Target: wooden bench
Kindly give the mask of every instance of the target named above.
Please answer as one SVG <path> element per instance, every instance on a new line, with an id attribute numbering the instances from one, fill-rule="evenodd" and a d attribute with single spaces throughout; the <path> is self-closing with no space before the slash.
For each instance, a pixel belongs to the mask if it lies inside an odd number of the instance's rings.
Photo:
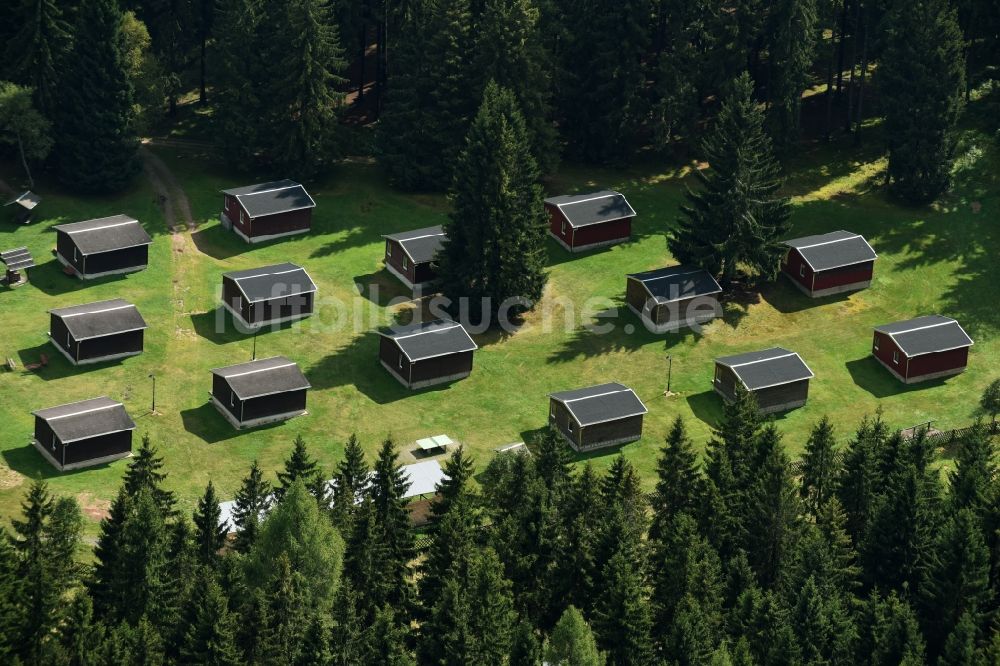
<path id="1" fill-rule="evenodd" d="M 8 371 L 12 371 L 16 370 L 16 363 L 14 359 L 10 357 L 6 357 L 6 367 Z"/>

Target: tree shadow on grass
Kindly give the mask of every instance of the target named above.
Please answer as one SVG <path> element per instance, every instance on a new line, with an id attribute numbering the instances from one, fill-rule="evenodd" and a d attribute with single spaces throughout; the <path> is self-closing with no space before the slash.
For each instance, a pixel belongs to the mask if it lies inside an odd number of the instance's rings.
<path id="1" fill-rule="evenodd" d="M 209 226 L 201 227 L 191 235 L 192 240 L 199 251 L 204 254 L 217 260 L 225 260 L 247 252 L 252 246 L 241 239 L 233 231 L 223 228 L 220 222 Z"/>
<path id="2" fill-rule="evenodd" d="M 576 329 L 570 338 L 548 356 L 547 363 L 566 363 L 582 358 L 590 358 L 612 353 L 633 352 L 649 345 L 661 344 L 665 352 L 698 335 L 696 331 L 686 327 L 677 332 L 657 333 L 650 332 L 638 317 L 625 306 L 620 306 L 601 313 L 590 323 Z"/>
<path id="3" fill-rule="evenodd" d="M 353 247 L 375 243 L 381 239 L 381 235 L 362 226 L 325 231 L 324 237 L 333 237 L 328 242 L 312 251 L 309 256 L 314 259 L 333 255 Z"/>
<path id="4" fill-rule="evenodd" d="M 198 407 L 181 411 L 180 414 L 183 426 L 186 431 L 201 440 L 211 444 L 229 440 L 250 432 L 256 432 L 268 430 L 279 427 L 287 422 L 281 422 L 264 425 L 250 429 L 238 430 L 232 426 L 210 401 Z"/>
<path id="5" fill-rule="evenodd" d="M 941 386 L 946 382 L 947 378 L 940 378 L 915 384 L 905 384 L 897 378 L 877 360 L 870 355 L 863 358 L 849 361 L 844 363 L 855 384 L 875 397 L 880 399 Z"/>

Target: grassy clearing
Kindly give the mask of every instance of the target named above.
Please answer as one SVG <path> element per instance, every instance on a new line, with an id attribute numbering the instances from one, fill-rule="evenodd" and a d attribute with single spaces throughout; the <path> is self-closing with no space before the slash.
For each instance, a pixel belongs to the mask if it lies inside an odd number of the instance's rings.
<path id="1" fill-rule="evenodd" d="M 377 365 L 374 327 L 408 306 L 384 307 L 390 298 L 404 295 L 400 285 L 381 268 L 382 233 L 442 223 L 448 206 L 442 196 L 407 196 L 388 189 L 374 166 L 346 164 L 310 188 L 318 203 L 312 235 L 250 248 L 219 227 L 220 188 L 252 181 L 204 157 L 170 148 L 157 149 L 183 185 L 199 225 L 196 231 L 170 237 L 144 183 L 114 200 L 59 197 L 45 184 L 44 220 L 28 228 L 0 227 L 0 248 L 28 245 L 42 265 L 32 272 L 32 285 L 0 293 L 5 329 L 1 353 L 29 363 L 45 352 L 52 362 L 43 373 L 0 373 L 0 419 L 4 424 L 0 455 L 0 515 L 15 513 L 25 477 L 48 476 L 55 491 L 78 496 L 94 517 L 116 489 L 125 462 L 67 474 L 55 474 L 27 444 L 33 427 L 29 410 L 104 393 L 123 400 L 143 431 L 151 434 L 166 458 L 172 488 L 189 508 L 210 478 L 230 497 L 254 457 L 269 471 L 279 467 L 298 432 L 328 469 L 339 459 L 346 436 L 356 430 L 370 452 L 388 432 L 409 451 L 415 438 L 444 432 L 467 444 L 483 464 L 496 446 L 515 441 L 546 423 L 547 393 L 615 379 L 634 387 L 650 409 L 643 439 L 622 449 L 650 483 L 658 447 L 673 417 L 685 416 L 699 445 L 705 441 L 722 408 L 711 388 L 712 358 L 778 344 L 799 352 L 816 374 L 807 406 L 778 418 L 791 452 L 798 452 L 812 423 L 829 413 L 845 438 L 860 416 L 882 405 L 889 421 L 901 427 L 933 419 L 945 428 L 968 424 L 979 392 L 998 373 L 1000 313 L 992 290 L 1000 274 L 995 260 L 1000 243 L 996 225 L 998 156 L 976 132 L 969 131 L 954 193 L 933 209 L 904 209 L 889 202 L 872 184 L 880 169 L 877 153 L 857 159 L 856 151 L 825 146 L 809 148 L 790 161 L 788 191 L 795 199 L 795 234 L 806 234 L 845 228 L 865 234 L 881 256 L 870 291 L 812 302 L 781 279 L 748 303 L 727 303 L 725 319 L 696 334 L 649 335 L 624 308 L 616 319 L 593 316 L 621 304 L 625 273 L 668 264 L 662 233 L 676 216 L 689 168 L 636 167 L 622 172 L 565 167 L 550 189 L 569 192 L 598 186 L 622 189 L 639 213 L 633 242 L 604 251 L 572 257 L 550 242 L 550 282 L 541 307 L 515 336 L 481 335 L 472 378 L 441 389 L 409 394 Z M 207 403 L 210 368 L 250 359 L 252 339 L 236 332 L 217 308 L 221 272 L 287 260 L 303 263 L 319 285 L 320 312 L 311 319 L 258 335 L 258 358 L 283 353 L 300 363 L 312 383 L 308 416 L 277 426 L 238 434 Z M 933 312 L 956 316 L 976 339 L 969 372 L 946 381 L 905 389 L 868 357 L 872 325 Z M 47 308 L 119 296 L 135 301 L 150 324 L 145 355 L 121 362 L 75 370 L 46 344 Z M 83 284 L 61 274 L 49 252 L 55 241 L 50 224 L 120 212 L 137 215 L 154 236 L 150 270 L 123 278 Z M 149 372 L 157 373 L 157 416 L 149 416 Z M 673 397 L 664 398 L 667 353 L 674 356 Z M 613 323 L 613 332 L 598 336 L 583 325 Z M 355 298 L 359 286 L 379 289 L 379 298 Z M 598 468 L 608 465 L 615 451 L 591 456 Z M 581 306 L 596 297 L 591 314 Z"/>

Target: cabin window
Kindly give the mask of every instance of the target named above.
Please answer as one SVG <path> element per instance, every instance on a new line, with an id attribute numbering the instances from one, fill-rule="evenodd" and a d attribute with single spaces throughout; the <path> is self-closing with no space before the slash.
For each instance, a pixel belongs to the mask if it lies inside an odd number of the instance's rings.
<path id="1" fill-rule="evenodd" d="M 893 361 L 894 365 L 899 363 L 898 351 L 894 349 L 893 354 Z"/>
<path id="2" fill-rule="evenodd" d="M 573 433 L 574 429 L 573 425 L 574 425 L 571 419 L 567 418 L 567 431 L 571 434 Z"/>
<path id="3" fill-rule="evenodd" d="M 805 277 L 805 265 L 800 263 L 799 272 L 800 277 Z"/>
<path id="4" fill-rule="evenodd" d="M 876 336 L 873 341 L 873 347 L 874 351 L 878 351 L 879 349 L 879 340 L 877 336 Z"/>
<path id="5" fill-rule="evenodd" d="M 245 211 L 241 211 L 240 215 L 241 223 L 245 224 L 246 222 L 246 215 Z"/>
<path id="6" fill-rule="evenodd" d="M 66 337 L 66 345 L 67 349 L 71 348 L 71 337 L 69 332 L 67 332 Z"/>
<path id="7" fill-rule="evenodd" d="M 408 270 L 409 265 L 408 263 L 408 259 L 405 255 L 402 260 L 402 266 L 404 270 Z"/>
<path id="8" fill-rule="evenodd" d="M 403 367 L 403 356 L 401 353 L 398 358 L 398 367 L 401 368 Z"/>
<path id="9" fill-rule="evenodd" d="M 717 366 L 715 369 L 715 381 L 717 382 L 721 382 L 722 376 L 721 368 Z"/>
<path id="10" fill-rule="evenodd" d="M 56 450 L 56 439 L 54 433 L 52 435 L 51 447 L 53 452 L 57 451 Z"/>
<path id="11" fill-rule="evenodd" d="M 74 262 L 78 261 L 78 248 L 74 247 L 73 254 L 73 258 Z"/>
<path id="12" fill-rule="evenodd" d="M 233 392 L 231 392 L 231 397 L 230 404 L 233 408 L 235 405 L 235 393 Z"/>
<path id="13" fill-rule="evenodd" d="M 230 205 L 229 199 L 227 196 L 225 199 L 224 206 L 225 210 L 229 211 Z"/>
<path id="14" fill-rule="evenodd" d="M 387 257 L 391 257 L 392 255 L 392 248 L 391 243 L 387 240 L 386 245 L 385 253 Z"/>
<path id="15" fill-rule="evenodd" d="M 564 219 L 561 223 L 561 234 L 565 236 L 567 232 L 567 224 L 565 220 Z"/>

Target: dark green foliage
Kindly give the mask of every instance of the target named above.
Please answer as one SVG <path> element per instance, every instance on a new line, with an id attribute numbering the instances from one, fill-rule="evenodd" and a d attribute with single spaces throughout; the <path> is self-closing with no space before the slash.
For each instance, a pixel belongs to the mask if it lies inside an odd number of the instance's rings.
<path id="1" fill-rule="evenodd" d="M 816 41 L 819 34 L 817 30 L 818 15 L 817 0 L 780 0 L 769 7 L 769 65 L 768 92 L 771 103 L 769 109 L 769 125 L 772 138 L 777 145 L 789 145 L 799 137 L 802 94 L 808 86 Z"/>
<path id="2" fill-rule="evenodd" d="M 390 437 L 383 442 L 373 468 L 371 486 L 368 490 L 373 508 L 377 542 L 383 550 L 383 557 L 377 568 L 384 585 L 385 597 L 373 596 L 372 603 L 378 608 L 388 603 L 395 608 L 404 607 L 412 598 L 411 570 L 410 565 L 414 551 L 413 535 L 410 529 L 410 520 L 404 495 L 410 484 L 397 460 L 397 451 L 395 443 Z"/>
<path id="3" fill-rule="evenodd" d="M 948 475 L 950 490 L 949 500 L 952 510 L 969 509 L 980 516 L 989 506 L 997 472 L 992 440 L 986 426 L 978 421 L 971 429 L 964 434 L 960 442 L 955 460 L 955 470 Z"/>
<path id="4" fill-rule="evenodd" d="M 81 0 L 76 10 L 73 55 L 60 70 L 58 112 L 54 113 L 58 175 L 63 184 L 78 191 L 90 193 L 107 193 L 119 191 L 128 185 L 139 169 L 137 151 L 138 143 L 134 128 L 133 89 L 127 77 L 123 61 L 123 44 L 121 30 L 122 15 L 116 0 Z"/>
<path id="5" fill-rule="evenodd" d="M 813 577 L 809 577 L 799 591 L 792 613 L 792 621 L 803 664 L 850 663 L 854 652 L 857 635 L 850 608 L 843 597 L 837 594 L 831 595 L 829 590 L 818 584 Z"/>
<path id="6" fill-rule="evenodd" d="M 148 489 L 141 489 L 136 497 L 126 500 L 125 519 L 122 524 L 117 546 L 118 550 L 117 566 L 109 582 L 112 604 L 104 616 L 112 619 L 125 621 L 134 626 L 143 616 L 149 618 L 162 618 L 169 615 L 170 590 L 168 586 L 168 575 L 170 564 L 168 557 L 168 534 L 160 507 Z"/>
<path id="7" fill-rule="evenodd" d="M 221 524 L 221 512 L 214 486 L 210 480 L 203 495 L 199 500 L 193 519 L 196 529 L 195 536 L 196 550 L 199 561 L 205 565 L 213 566 L 217 563 L 219 552 L 225 543 L 228 530 L 226 526 Z"/>
<path id="8" fill-rule="evenodd" d="M 564 488 L 566 483 L 570 480 L 572 456 L 565 439 L 555 426 L 550 425 L 541 432 L 529 445 L 532 450 L 538 473 L 549 489 L 558 495 Z"/>
<path id="9" fill-rule="evenodd" d="M 266 107 L 266 95 L 259 90 L 258 84 L 266 75 L 265 53 L 260 47 L 257 36 L 262 14 L 259 0 L 218 0 L 218 17 L 216 23 L 219 65 L 219 82 L 223 93 L 216 96 L 215 137 L 221 150 L 232 164 L 244 169 L 254 163 L 265 133 L 262 123 Z"/>
<path id="10" fill-rule="evenodd" d="M 293 443 L 293 451 L 285 462 L 284 470 L 277 473 L 278 485 L 274 489 L 274 494 L 279 502 L 291 485 L 297 480 L 301 481 L 307 489 L 311 489 L 317 481 L 322 479 L 322 474 L 317 462 L 310 456 L 305 442 L 301 435 L 297 435 Z"/>
<path id="11" fill-rule="evenodd" d="M 474 462 L 466 453 L 464 447 L 460 445 L 452 454 L 444 464 L 443 469 L 446 478 L 440 482 L 436 488 L 437 493 L 431 505 L 431 513 L 435 521 L 439 520 L 448 513 L 453 504 L 470 492 L 468 484 L 473 475 L 474 469 Z"/>
<path id="12" fill-rule="evenodd" d="M 697 458 L 692 442 L 688 436 L 682 418 L 678 417 L 673 423 L 657 463 L 657 484 L 651 497 L 652 521 L 649 533 L 650 540 L 657 540 L 665 535 L 666 526 L 670 524 L 678 514 L 683 512 L 694 517 L 700 509 L 703 496 L 703 486 L 704 482 L 698 467 Z"/>
<path id="13" fill-rule="evenodd" d="M 599 163 L 619 162 L 630 156 L 637 144 L 638 130 L 646 111 L 642 54 L 648 43 L 649 5 L 648 0 L 588 0 L 583 3 L 569 5 L 565 18 L 567 22 L 566 42 L 562 63 L 565 80 L 560 87 L 560 127 L 566 141 L 566 152 L 575 159 Z"/>
<path id="14" fill-rule="evenodd" d="M 991 382 L 984 391 L 980 399 L 980 408 L 986 413 L 990 415 L 992 422 L 996 422 L 997 415 L 1000 414 L 1000 378 Z"/>
<path id="15" fill-rule="evenodd" d="M 11 0 L 9 19 L 12 30 L 9 41 L 4 41 L 0 53 L 4 54 L 4 64 L 0 66 L 0 78 L 5 78 L 29 86 L 33 89 L 35 102 L 39 110 L 51 120 L 60 102 L 60 68 L 66 66 L 65 58 L 70 49 L 73 39 L 71 29 L 62 3 L 55 0 Z"/>
<path id="16" fill-rule="evenodd" d="M 767 278 L 777 273 L 779 260 L 786 249 L 779 242 L 789 230 L 790 205 L 787 198 L 778 195 L 780 168 L 772 153 L 771 141 L 763 130 L 764 118 L 753 97 L 753 86 L 749 75 L 745 73 L 734 81 L 713 128 L 703 141 L 702 156 L 709 164 L 709 169 L 696 171 L 701 188 L 687 193 L 687 204 L 682 207 L 683 216 L 668 236 L 668 247 L 676 259 L 722 275 L 724 286 L 730 287 L 740 267 Z"/>
<path id="17" fill-rule="evenodd" d="M 352 529 L 351 522 L 355 513 L 358 499 L 362 496 L 363 491 L 369 479 L 369 471 L 361 445 L 356 435 L 352 434 L 345 445 L 344 456 L 337 466 L 336 483 L 333 492 L 332 506 L 335 525 L 346 534 Z"/>
<path id="18" fill-rule="evenodd" d="M 844 463 L 837 484 L 837 494 L 847 514 L 847 529 L 855 544 L 860 545 L 867 534 L 874 515 L 878 494 L 885 490 L 879 462 L 890 432 L 879 411 L 874 419 L 864 418 L 844 453 Z"/>
<path id="19" fill-rule="evenodd" d="M 754 568 L 762 585 L 767 587 L 777 582 L 795 544 L 800 526 L 800 507 L 797 490 L 793 484 L 788 459 L 780 442 L 780 437 L 773 425 L 769 424 L 762 433 L 758 455 L 764 458 L 752 473 L 757 477 L 748 495 L 748 516 L 746 548 L 750 563 Z"/>
<path id="20" fill-rule="evenodd" d="M 836 482 L 840 471 L 834 436 L 834 429 L 828 418 L 824 416 L 814 427 L 806 444 L 803 458 L 801 488 L 801 496 L 807 509 L 813 517 L 817 516 L 836 491 Z"/>
<path id="21" fill-rule="evenodd" d="M 237 652 L 235 640 L 235 619 L 228 610 L 228 602 L 224 592 L 212 574 L 203 569 L 204 573 L 194 588 L 196 593 L 188 610 L 189 616 L 185 622 L 184 631 L 184 638 L 181 648 L 181 659 L 187 663 L 209 664 L 215 666 L 227 666 L 241 663 Z"/>
<path id="22" fill-rule="evenodd" d="M 390 37 L 393 56 L 389 71 L 386 110 L 380 122 L 377 145 L 381 163 L 394 183 L 406 189 L 444 189 L 449 185 L 462 142 L 479 101 L 480 88 L 472 84 L 475 78 L 470 70 L 470 59 L 473 52 L 472 18 L 469 0 L 430 0 L 412 5 L 404 13 L 400 30 Z"/>
<path id="23" fill-rule="evenodd" d="M 867 660 L 873 666 L 917 666 L 925 663 L 924 642 L 915 613 L 906 601 L 892 593 L 883 599 L 876 593 L 868 603 L 862 625 L 866 627 L 858 654 L 859 658 Z"/>
<path id="24" fill-rule="evenodd" d="M 545 215 L 536 164 L 532 156 L 525 122 L 512 93 L 490 82 L 486 87 L 481 106 L 470 129 L 462 152 L 457 161 L 453 189 L 453 210 L 445 227 L 448 237 L 438 258 L 443 293 L 451 300 L 451 306 L 476 316 L 490 316 L 490 322 L 502 324 L 532 308 L 541 297 L 547 278 L 544 263 Z"/>
<path id="25" fill-rule="evenodd" d="M 476 25 L 476 51 L 470 70 L 479 77 L 481 91 L 490 80 L 512 92 L 525 118 L 532 154 L 541 173 L 551 173 L 557 164 L 559 149 L 556 130 L 552 120 L 550 67 L 551 59 L 544 46 L 539 28 L 539 12 L 533 0 L 479 0 L 483 6 Z"/>
<path id="26" fill-rule="evenodd" d="M 510 652 L 510 666 L 537 666 L 542 662 L 543 647 L 535 630 L 529 621 L 522 618 L 515 627 Z"/>
<path id="27" fill-rule="evenodd" d="M 590 627 L 581 613 L 571 604 L 564 612 L 555 626 L 545 648 L 545 656 L 546 662 L 555 666 L 603 666 L 605 657 L 598 651 L 596 641 Z"/>
<path id="28" fill-rule="evenodd" d="M 598 643 L 608 654 L 608 664 L 616 666 L 640 666 L 653 663 L 651 610 L 645 594 L 645 587 L 640 568 L 633 562 L 625 552 L 619 551 L 606 563 L 602 577 L 605 586 L 600 591 L 593 619 L 593 625 L 598 638 Z"/>
<path id="29" fill-rule="evenodd" d="M 949 187 L 956 144 L 955 126 L 964 101 L 965 79 L 965 62 L 962 36 L 955 9 L 948 0 L 896 0 L 890 15 L 887 43 L 878 76 L 886 115 L 884 128 L 889 152 L 888 177 L 891 192 L 905 202 L 919 204 L 931 202 Z"/>
<path id="30" fill-rule="evenodd" d="M 235 549 L 239 552 L 244 554 L 248 552 L 257 538 L 262 520 L 270 507 L 272 490 L 270 483 L 263 478 L 263 473 L 255 459 L 246 478 L 244 478 L 239 489 L 236 494 L 232 511 L 233 527 L 236 532 Z"/>
<path id="31" fill-rule="evenodd" d="M 130 462 L 124 478 L 124 488 L 127 495 L 131 497 L 136 497 L 142 489 L 148 490 L 165 518 L 174 514 L 175 494 L 162 488 L 167 476 L 163 471 L 163 458 L 157 455 L 157 449 L 153 447 L 147 433 L 142 439 L 140 446 L 134 453 L 133 458 Z"/>
<path id="32" fill-rule="evenodd" d="M 20 607 L 22 590 L 20 581 L 18 577 L 18 561 L 17 554 L 11 542 L 10 535 L 5 528 L 0 527 L 0 660 L 8 662 L 12 659 L 15 652 L 19 647 L 19 626 L 22 620 L 22 615 Z M 80 595 L 87 599 L 86 595 Z"/>
<path id="33" fill-rule="evenodd" d="M 601 514 L 603 505 L 599 490 L 599 479 L 589 462 L 573 481 L 571 486 L 562 497 L 559 509 L 560 516 L 559 537 L 556 547 L 552 613 L 558 612 L 557 601 L 575 606 L 585 612 L 591 612 L 595 601 L 594 586 L 599 578 L 601 564 L 597 559 L 597 552 L 602 526 L 594 517 Z"/>

